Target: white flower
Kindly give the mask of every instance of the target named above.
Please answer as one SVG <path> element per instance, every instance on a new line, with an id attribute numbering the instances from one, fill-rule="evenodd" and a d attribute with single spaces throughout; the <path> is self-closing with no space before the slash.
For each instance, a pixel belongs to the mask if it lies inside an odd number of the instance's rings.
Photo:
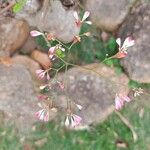
<path id="1" fill-rule="evenodd" d="M 80 27 L 82 23 L 86 23 L 91 25 L 93 23 L 90 21 L 84 21 L 89 17 L 90 13 L 89 11 L 86 11 L 83 16 L 82 19 L 80 19 L 78 13 L 75 11 L 73 15 L 74 15 L 74 17 L 76 20 L 76 24 L 79 28 Z"/>
<path id="2" fill-rule="evenodd" d="M 35 117 L 40 120 L 43 121 L 47 122 L 48 120 L 49 122 L 49 113 L 46 109 L 43 109 L 39 110 L 39 111 L 35 113 Z"/>
<path id="3" fill-rule="evenodd" d="M 33 37 L 40 36 L 38 35 L 43 35 L 43 33 L 36 30 L 34 30 L 30 32 L 30 35 Z"/>
<path id="4" fill-rule="evenodd" d="M 113 57 L 116 58 L 124 58 L 127 54 L 127 49 L 135 44 L 135 41 L 131 38 L 133 37 L 127 37 L 124 42 L 122 46 L 121 45 L 121 39 L 120 38 L 116 39 L 116 43 L 117 43 L 119 47 L 119 52 Z"/>

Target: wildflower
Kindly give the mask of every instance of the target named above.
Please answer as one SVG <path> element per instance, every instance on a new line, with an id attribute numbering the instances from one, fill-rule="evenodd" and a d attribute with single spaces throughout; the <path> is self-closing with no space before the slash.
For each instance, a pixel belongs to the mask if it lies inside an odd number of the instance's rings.
<path id="1" fill-rule="evenodd" d="M 115 106 L 116 110 L 119 110 L 124 106 L 125 102 L 130 102 L 131 100 L 128 96 L 119 94 L 116 94 L 115 102 Z"/>
<path id="2" fill-rule="evenodd" d="M 135 44 L 135 42 L 131 37 L 127 37 L 124 42 L 122 46 L 121 45 L 121 40 L 119 37 L 116 41 L 119 47 L 119 52 L 113 57 L 116 58 L 124 58 L 127 54 L 127 49 Z"/>
<path id="3" fill-rule="evenodd" d="M 74 128 L 79 125 L 81 124 L 82 118 L 80 116 L 73 114 L 69 115 L 66 116 L 65 125 L 67 127 Z"/>
<path id="4" fill-rule="evenodd" d="M 40 36 L 38 35 L 43 35 L 43 33 L 35 30 L 34 30 L 30 32 L 30 35 L 33 37 Z"/>
<path id="5" fill-rule="evenodd" d="M 139 96 L 141 96 L 139 95 L 144 93 L 144 91 L 142 88 L 134 89 L 136 88 L 133 89 L 134 93 L 134 97 Z"/>
<path id="6" fill-rule="evenodd" d="M 43 121 L 47 122 L 48 120 L 49 122 L 49 111 L 46 110 L 46 109 L 43 109 L 39 110 L 39 111 L 35 113 L 35 117 L 40 120 Z"/>
<path id="7" fill-rule="evenodd" d="M 77 27 L 80 27 L 82 23 L 86 23 L 91 25 L 93 23 L 90 21 L 84 21 L 89 17 L 90 13 L 89 11 L 86 11 L 83 16 L 82 19 L 80 19 L 78 14 L 75 10 L 74 15 L 73 13 L 75 20 L 76 18 L 76 23 Z"/>
<path id="8" fill-rule="evenodd" d="M 50 80 L 50 77 L 48 71 L 40 69 L 36 70 L 36 73 L 39 79 L 43 79 L 46 75 L 46 79 L 49 80 Z"/>
<path id="9" fill-rule="evenodd" d="M 36 73 L 39 79 L 43 79 L 45 77 L 46 71 L 41 69 L 37 69 L 39 70 L 36 70 Z"/>
<path id="10" fill-rule="evenodd" d="M 71 127 L 75 127 L 81 124 L 82 118 L 80 116 L 73 114 L 72 113 L 71 120 Z"/>

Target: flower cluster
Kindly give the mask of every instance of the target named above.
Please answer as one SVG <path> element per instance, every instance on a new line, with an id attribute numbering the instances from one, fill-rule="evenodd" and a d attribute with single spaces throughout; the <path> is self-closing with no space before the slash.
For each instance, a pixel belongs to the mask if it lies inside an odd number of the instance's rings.
<path id="1" fill-rule="evenodd" d="M 63 84 L 67 82 L 58 81 L 57 78 L 56 80 L 57 74 L 63 67 L 65 67 L 65 71 L 66 73 L 68 65 L 70 65 L 74 66 L 66 60 L 65 59 L 65 54 L 68 52 L 66 51 L 70 52 L 71 47 L 76 43 L 81 41 L 81 36 L 90 36 L 90 32 L 83 33 L 82 35 L 78 35 L 74 36 L 74 38 L 70 46 L 69 47 L 58 40 L 56 39 L 55 35 L 48 33 L 43 33 L 39 31 L 34 30 L 30 32 L 30 33 L 32 37 L 43 36 L 49 48 L 48 51 L 48 56 L 51 61 L 51 62 L 56 63 L 53 60 L 57 59 L 63 62 L 64 65 L 59 68 L 50 68 L 46 70 L 44 70 L 40 69 L 36 71 L 36 75 L 37 75 L 39 79 L 48 79 L 46 80 L 50 82 L 40 86 L 40 90 L 43 91 L 49 92 L 52 88 L 53 83 L 57 84 L 58 87 L 62 90 L 66 90 L 67 85 Z M 55 106 L 54 108 L 53 101 L 46 95 L 40 95 L 38 98 L 40 101 L 39 105 L 40 109 L 39 111 L 35 113 L 36 118 L 42 121 L 46 122 L 50 120 L 50 112 L 52 111 L 57 112 L 57 110 Z M 80 125 L 82 120 L 82 118 L 76 114 L 72 108 L 70 101 L 67 100 L 67 110 L 64 124 L 65 124 L 66 127 L 73 128 Z M 123 43 L 124 44 L 121 44 L 121 40 L 120 38 L 116 39 L 116 43 L 118 44 L 119 48 L 119 50 L 117 54 L 110 58 L 123 58 L 128 55 L 127 54 L 127 49 L 135 44 L 135 42 L 131 37 L 127 37 Z M 126 103 L 128 103 L 132 100 L 126 95 L 120 94 L 116 94 L 115 101 L 115 106 L 116 110 L 120 110 L 125 104 Z M 85 20 L 89 17 L 90 13 L 90 12 L 87 11 L 84 13 L 82 18 L 81 19 L 76 11 L 72 14 L 74 15 L 75 23 L 78 28 L 80 28 L 83 23 L 92 24 L 91 21 L 90 21 Z M 54 78 L 51 80 L 49 73 L 49 71 L 54 71 L 55 73 Z M 137 90 L 134 95 L 136 96 L 142 93 L 141 89 Z M 80 110 L 82 109 L 82 106 L 78 104 L 74 103 L 76 107 Z"/>
<path id="2" fill-rule="evenodd" d="M 53 102 L 48 96 L 44 95 L 40 95 L 39 97 L 38 95 L 38 98 L 40 102 L 39 101 L 38 105 L 40 108 L 40 110 L 35 113 L 35 117 L 39 120 L 46 122 L 49 121 L 50 117 L 49 119 L 50 113 L 50 111 L 57 112 L 57 110 L 55 106 L 54 108 Z"/>

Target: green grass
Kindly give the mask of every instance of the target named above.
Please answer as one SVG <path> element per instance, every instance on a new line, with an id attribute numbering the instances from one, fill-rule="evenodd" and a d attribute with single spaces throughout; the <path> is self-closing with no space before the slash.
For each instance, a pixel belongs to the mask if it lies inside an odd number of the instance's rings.
<path id="1" fill-rule="evenodd" d="M 142 96 L 140 99 L 133 102 L 120 112 L 126 117 L 127 117 L 130 122 L 134 127 L 137 134 L 138 134 L 138 138 L 137 142 L 133 142 L 132 134 L 130 130 L 120 119 L 115 113 L 110 116 L 105 122 L 92 128 L 88 131 L 69 131 L 53 123 L 43 124 L 39 123 L 36 125 L 36 129 L 26 141 L 26 142 L 31 144 L 36 150 L 122 150 L 116 146 L 116 142 L 119 140 L 127 144 L 127 147 L 122 149 L 133 150 L 150 150 L 150 130 L 149 126 L 150 120 L 150 106 L 148 106 L 148 100 L 147 102 L 148 97 L 144 97 L 144 102 Z M 19 137 L 17 137 L 15 130 L 8 128 L 0 128 L 0 150 L 18 150 L 22 149 L 21 146 Z M 139 113 L 142 108 L 144 108 L 144 114 L 143 118 L 139 118 Z M 41 143 L 37 145 L 37 141 L 40 141 Z M 43 140 L 46 142 L 41 142 Z"/>

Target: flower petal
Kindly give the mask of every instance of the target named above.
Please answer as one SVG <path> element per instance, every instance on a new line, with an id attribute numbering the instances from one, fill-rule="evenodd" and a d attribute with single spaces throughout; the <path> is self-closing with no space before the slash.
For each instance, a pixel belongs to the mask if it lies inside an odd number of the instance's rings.
<path id="1" fill-rule="evenodd" d="M 46 75 L 47 80 L 50 80 L 50 77 L 48 71 Z"/>
<path id="2" fill-rule="evenodd" d="M 84 23 L 91 25 L 92 25 L 92 22 L 90 21 L 85 21 Z"/>
<path id="3" fill-rule="evenodd" d="M 130 102 L 132 100 L 127 96 L 122 96 L 122 99 L 127 102 Z"/>
<path id="4" fill-rule="evenodd" d="M 127 48 L 132 46 L 136 43 L 135 42 L 132 37 L 127 37 L 124 42 L 122 48 Z"/>
<path id="5" fill-rule="evenodd" d="M 39 111 L 35 113 L 35 117 L 38 119 L 40 119 L 40 118 L 44 111 L 44 109 L 40 110 Z"/>
<path id="6" fill-rule="evenodd" d="M 117 37 L 116 42 L 119 46 L 120 49 L 121 46 L 121 40 L 122 39 L 118 38 Z"/>
<path id="7" fill-rule="evenodd" d="M 77 124 L 75 125 L 79 125 L 81 123 L 82 119 L 80 116 L 73 114 L 73 118 L 75 123 Z"/>
<path id="8" fill-rule="evenodd" d="M 33 37 L 40 36 L 38 35 L 42 35 L 44 34 L 38 31 L 34 30 L 30 32 L 30 35 Z"/>
<path id="9" fill-rule="evenodd" d="M 43 73 L 45 71 L 41 69 L 37 69 L 39 70 L 36 70 L 36 73 L 37 75 Z"/>
<path id="10" fill-rule="evenodd" d="M 48 120 L 49 122 L 49 114 L 48 111 L 44 117 L 43 121 L 47 122 Z"/>
<path id="11" fill-rule="evenodd" d="M 65 122 L 65 126 L 68 127 L 70 124 L 69 117 L 67 115 Z"/>
<path id="12" fill-rule="evenodd" d="M 120 110 L 123 106 L 124 104 L 121 98 L 117 96 L 116 95 L 115 102 L 115 108 L 116 110 Z"/>
<path id="13" fill-rule="evenodd" d="M 73 15 L 76 20 L 79 21 L 80 20 L 77 12 L 75 10 L 73 14 Z"/>
<path id="14" fill-rule="evenodd" d="M 82 21 L 83 22 L 84 21 L 89 17 L 90 13 L 89 11 L 86 11 L 83 16 Z"/>
<path id="15" fill-rule="evenodd" d="M 53 48 L 52 46 L 49 50 L 49 53 L 54 53 L 54 52 L 56 48 L 55 46 Z"/>

